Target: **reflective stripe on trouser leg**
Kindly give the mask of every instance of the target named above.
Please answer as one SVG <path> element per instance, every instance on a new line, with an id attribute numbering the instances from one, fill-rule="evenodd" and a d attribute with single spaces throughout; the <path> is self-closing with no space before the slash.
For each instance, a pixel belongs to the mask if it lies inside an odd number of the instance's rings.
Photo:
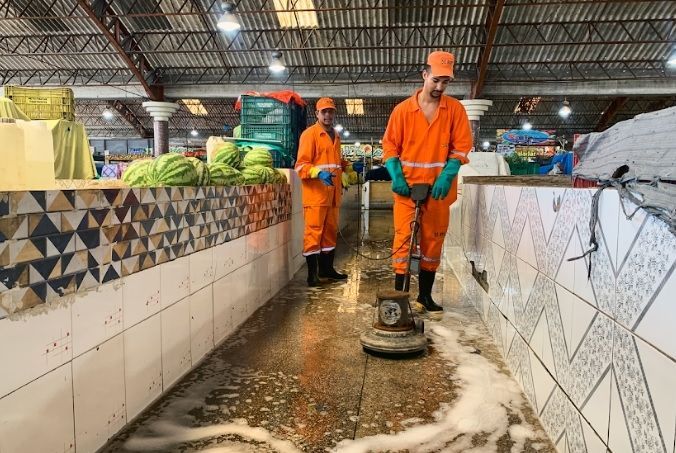
<path id="1" fill-rule="evenodd" d="M 304 255 L 312 254 L 335 249 L 337 240 L 338 214 L 338 207 L 313 206 L 315 207 L 304 207 L 305 230 L 304 228 L 304 246 L 303 251 Z"/>
<path id="2" fill-rule="evenodd" d="M 338 221 L 338 207 L 327 207 L 327 213 L 324 224 L 323 233 L 320 242 L 322 252 L 327 252 L 335 249 L 337 241 Z"/>
<path id="3" fill-rule="evenodd" d="M 444 239 L 449 225 L 450 204 L 448 200 L 435 200 L 430 197 L 423 207 L 421 218 L 421 252 L 422 256 L 421 265 L 421 269 L 434 272 L 439 268 Z"/>
<path id="4" fill-rule="evenodd" d="M 394 253 L 392 262 L 395 273 L 405 273 L 407 265 L 409 246 L 411 231 L 411 223 L 414 219 L 415 215 L 415 204 L 407 197 L 402 197 L 395 195 L 393 212 L 394 216 L 394 225 L 395 231 L 393 245 L 393 251 Z"/>

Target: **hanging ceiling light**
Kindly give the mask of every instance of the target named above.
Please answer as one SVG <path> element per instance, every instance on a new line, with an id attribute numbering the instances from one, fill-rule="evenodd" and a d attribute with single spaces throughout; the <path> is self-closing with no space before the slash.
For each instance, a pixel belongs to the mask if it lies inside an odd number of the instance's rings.
<path id="1" fill-rule="evenodd" d="M 350 132 L 346 130 L 343 132 L 343 136 L 345 137 L 349 137 L 350 136 Z"/>
<path id="2" fill-rule="evenodd" d="M 572 112 L 572 110 L 568 101 L 564 99 L 562 106 L 558 112 L 560 116 L 564 119 L 568 118 Z"/>
<path id="3" fill-rule="evenodd" d="M 490 142 L 488 141 L 484 141 L 482 144 L 483 149 L 488 149 L 490 146 Z"/>
<path id="4" fill-rule="evenodd" d="M 343 131 L 344 127 L 340 124 L 336 124 L 334 127 L 334 130 L 339 133 Z"/>
<path id="5" fill-rule="evenodd" d="M 195 137 L 199 135 L 199 133 L 196 129 L 192 129 L 190 133 L 193 137 Z"/>
<path id="6" fill-rule="evenodd" d="M 666 62 L 667 66 L 672 67 L 676 67 L 676 49 L 674 49 L 671 53 Z"/>
<path id="7" fill-rule="evenodd" d="M 355 146 L 357 147 L 361 146 L 361 144 L 358 140 L 356 143 L 355 141 Z"/>
<path id="8" fill-rule="evenodd" d="M 107 120 L 112 120 L 114 117 L 114 115 L 112 111 L 107 109 L 105 109 L 102 113 L 103 118 Z"/>
<path id="9" fill-rule="evenodd" d="M 231 3 L 227 3 L 223 5 L 225 11 L 218 21 L 217 23 L 217 27 L 222 30 L 226 32 L 232 32 L 237 31 L 242 27 L 237 17 L 233 12 L 234 7 Z"/>
<path id="10" fill-rule="evenodd" d="M 532 128 L 531 122 L 527 121 L 522 125 L 522 129 L 525 130 L 531 130 Z"/>
<path id="11" fill-rule="evenodd" d="M 270 71 L 274 73 L 278 73 L 283 72 L 286 68 L 282 60 L 282 52 L 277 51 L 272 54 L 272 58 L 269 67 Z"/>

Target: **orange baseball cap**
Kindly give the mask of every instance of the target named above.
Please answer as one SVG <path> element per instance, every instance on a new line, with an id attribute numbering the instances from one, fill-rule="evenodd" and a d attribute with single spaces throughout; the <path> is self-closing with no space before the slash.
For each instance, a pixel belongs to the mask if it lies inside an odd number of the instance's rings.
<path id="1" fill-rule="evenodd" d="M 430 53 L 427 60 L 427 65 L 431 66 L 431 72 L 433 76 L 442 77 L 453 77 L 453 69 L 455 58 L 453 54 L 443 51 L 435 51 Z"/>
<path id="2" fill-rule="evenodd" d="M 316 110 L 320 111 L 326 109 L 336 109 L 336 107 L 333 99 L 324 97 L 319 99 L 316 104 Z"/>

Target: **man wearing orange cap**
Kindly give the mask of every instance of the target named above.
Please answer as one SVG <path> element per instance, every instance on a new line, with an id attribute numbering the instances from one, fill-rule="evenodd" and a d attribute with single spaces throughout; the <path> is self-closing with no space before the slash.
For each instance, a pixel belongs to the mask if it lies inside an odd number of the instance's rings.
<path id="1" fill-rule="evenodd" d="M 316 110 L 317 123 L 305 130 L 301 136 L 295 169 L 302 181 L 302 193 L 305 224 L 303 254 L 306 258 L 308 273 L 307 281 L 309 286 L 318 286 L 320 277 L 335 280 L 343 280 L 347 278 L 346 274 L 339 273 L 333 268 L 338 227 L 338 213 L 343 188 L 347 189 L 349 182 L 344 170 L 349 163 L 341 159 L 341 145 L 340 138 L 333 128 L 336 109 L 334 101 L 330 98 L 322 98 L 317 101 Z"/>
<path id="2" fill-rule="evenodd" d="M 419 278 L 419 294 L 417 301 L 431 314 L 442 314 L 444 309 L 431 298 L 436 271 L 440 263 L 443 241 L 448 228 L 450 207 L 457 197 L 457 174 L 461 165 L 468 162 L 468 154 L 472 148 L 472 134 L 467 114 L 459 101 L 442 93 L 453 79 L 454 56 L 449 52 L 435 51 L 430 54 L 422 74 L 423 87 L 412 96 L 396 106 L 390 117 L 383 141 L 383 159 L 392 179 L 392 189 L 394 193 L 394 221 L 395 233 L 393 245 L 393 265 L 395 272 L 395 289 L 402 290 L 407 266 L 408 248 L 415 208 L 414 202 L 409 198 L 411 185 L 423 182 L 431 186 L 431 196 L 422 207 L 420 227 L 421 267 Z"/>

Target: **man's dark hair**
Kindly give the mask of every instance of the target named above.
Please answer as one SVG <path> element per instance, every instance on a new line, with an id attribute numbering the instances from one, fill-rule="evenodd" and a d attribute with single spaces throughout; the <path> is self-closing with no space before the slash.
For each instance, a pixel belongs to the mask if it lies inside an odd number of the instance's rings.
<path id="1" fill-rule="evenodd" d="M 423 70 L 428 72 L 429 74 L 431 71 L 431 66 L 429 64 L 425 64 L 423 67 Z"/>

